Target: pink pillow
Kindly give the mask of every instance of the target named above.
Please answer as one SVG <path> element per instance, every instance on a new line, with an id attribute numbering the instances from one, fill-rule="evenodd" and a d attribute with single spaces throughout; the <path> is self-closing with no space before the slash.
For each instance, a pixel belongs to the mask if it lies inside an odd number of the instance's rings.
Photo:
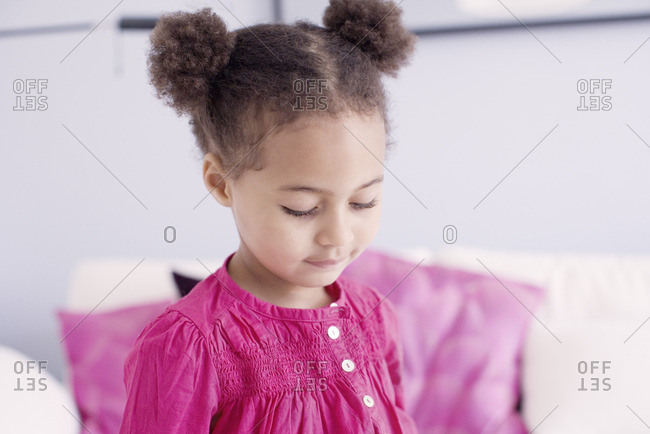
<path id="1" fill-rule="evenodd" d="M 534 310 L 540 302 L 544 292 L 542 288 L 497 276 L 499 280 L 487 272 L 485 274 L 431 265 L 420 265 L 411 272 L 416 264 L 381 253 L 368 250 L 344 270 L 343 274 L 373 287 L 390 298 L 397 310 L 404 353 L 403 387 L 406 411 L 413 417 L 421 433 L 525 433 L 526 429 L 516 409 L 519 393 L 522 347 L 532 316 L 527 309 Z"/>
<path id="2" fill-rule="evenodd" d="M 60 310 L 58 314 L 65 352 L 67 356 L 75 400 L 84 425 L 90 432 L 110 434 L 118 433 L 126 401 L 126 393 L 123 378 L 123 367 L 125 359 L 136 339 L 145 326 L 159 315 L 174 300 L 170 300 L 109 311 L 86 314 L 68 312 Z"/>

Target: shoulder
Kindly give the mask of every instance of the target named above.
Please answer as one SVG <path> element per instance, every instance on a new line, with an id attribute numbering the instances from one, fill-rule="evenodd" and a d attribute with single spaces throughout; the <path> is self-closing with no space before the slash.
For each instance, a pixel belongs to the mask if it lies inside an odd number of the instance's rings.
<path id="1" fill-rule="evenodd" d="M 212 274 L 201 281 L 185 296 L 169 306 L 167 308 L 164 314 L 177 319 L 183 324 L 187 326 L 193 326 L 200 333 L 205 336 L 211 336 L 215 323 L 232 308 L 234 300 L 232 296 L 225 290 L 223 284 Z"/>
<path id="2" fill-rule="evenodd" d="M 209 343 L 206 336 L 192 320 L 180 312 L 169 307 L 146 326 L 137 338 L 131 351 L 131 357 L 155 357 L 159 356 L 164 357 L 176 355 L 183 359 L 186 355 L 197 353 L 199 348 L 207 352 L 211 352 Z"/>
<path id="3" fill-rule="evenodd" d="M 232 299 L 220 287 L 218 280 L 211 275 L 196 285 L 189 294 L 166 307 L 166 309 L 146 326 L 137 338 L 135 345 L 141 351 L 166 351 L 170 348 L 186 348 L 200 346 L 209 351 L 214 350 L 213 336 L 214 326 L 220 316 L 227 312 L 232 304 Z"/>

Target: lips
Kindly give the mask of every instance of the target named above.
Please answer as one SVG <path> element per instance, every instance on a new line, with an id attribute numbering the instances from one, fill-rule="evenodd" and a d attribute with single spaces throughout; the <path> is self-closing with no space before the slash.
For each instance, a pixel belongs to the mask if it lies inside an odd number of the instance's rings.
<path id="1" fill-rule="evenodd" d="M 340 263 L 344 261 L 345 259 L 346 258 L 341 258 L 339 259 L 335 259 L 317 260 L 311 261 L 313 260 L 308 260 L 304 261 L 315 266 L 322 267 L 331 267 Z"/>

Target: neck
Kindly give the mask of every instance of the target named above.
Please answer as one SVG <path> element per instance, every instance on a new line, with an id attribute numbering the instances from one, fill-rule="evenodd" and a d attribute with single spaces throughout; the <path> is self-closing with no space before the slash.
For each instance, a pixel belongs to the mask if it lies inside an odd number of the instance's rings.
<path id="1" fill-rule="evenodd" d="M 228 273 L 236 284 L 254 296 L 266 302 L 282 307 L 302 309 L 313 309 L 329 305 L 333 300 L 327 291 L 325 287 L 302 287 L 291 284 L 268 272 L 252 255 L 248 254 L 241 246 L 228 263 L 227 268 Z"/>

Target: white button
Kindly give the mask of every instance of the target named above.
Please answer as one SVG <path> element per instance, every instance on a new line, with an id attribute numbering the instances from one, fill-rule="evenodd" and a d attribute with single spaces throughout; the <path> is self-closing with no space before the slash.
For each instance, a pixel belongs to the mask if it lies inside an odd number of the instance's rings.
<path id="1" fill-rule="evenodd" d="M 335 302 L 332 302 L 330 305 L 330 307 L 335 307 L 339 305 Z"/>
<path id="2" fill-rule="evenodd" d="M 353 371 L 355 367 L 355 365 L 353 361 L 349 359 L 345 359 L 342 363 L 342 367 L 344 371 L 349 372 Z"/>
<path id="3" fill-rule="evenodd" d="M 363 396 L 363 400 L 364 404 L 368 407 L 372 407 L 374 406 L 374 402 L 373 398 L 368 395 Z"/>
<path id="4" fill-rule="evenodd" d="M 340 333 L 339 329 L 335 326 L 330 326 L 328 329 L 328 336 L 332 339 L 336 339 L 339 337 Z"/>

